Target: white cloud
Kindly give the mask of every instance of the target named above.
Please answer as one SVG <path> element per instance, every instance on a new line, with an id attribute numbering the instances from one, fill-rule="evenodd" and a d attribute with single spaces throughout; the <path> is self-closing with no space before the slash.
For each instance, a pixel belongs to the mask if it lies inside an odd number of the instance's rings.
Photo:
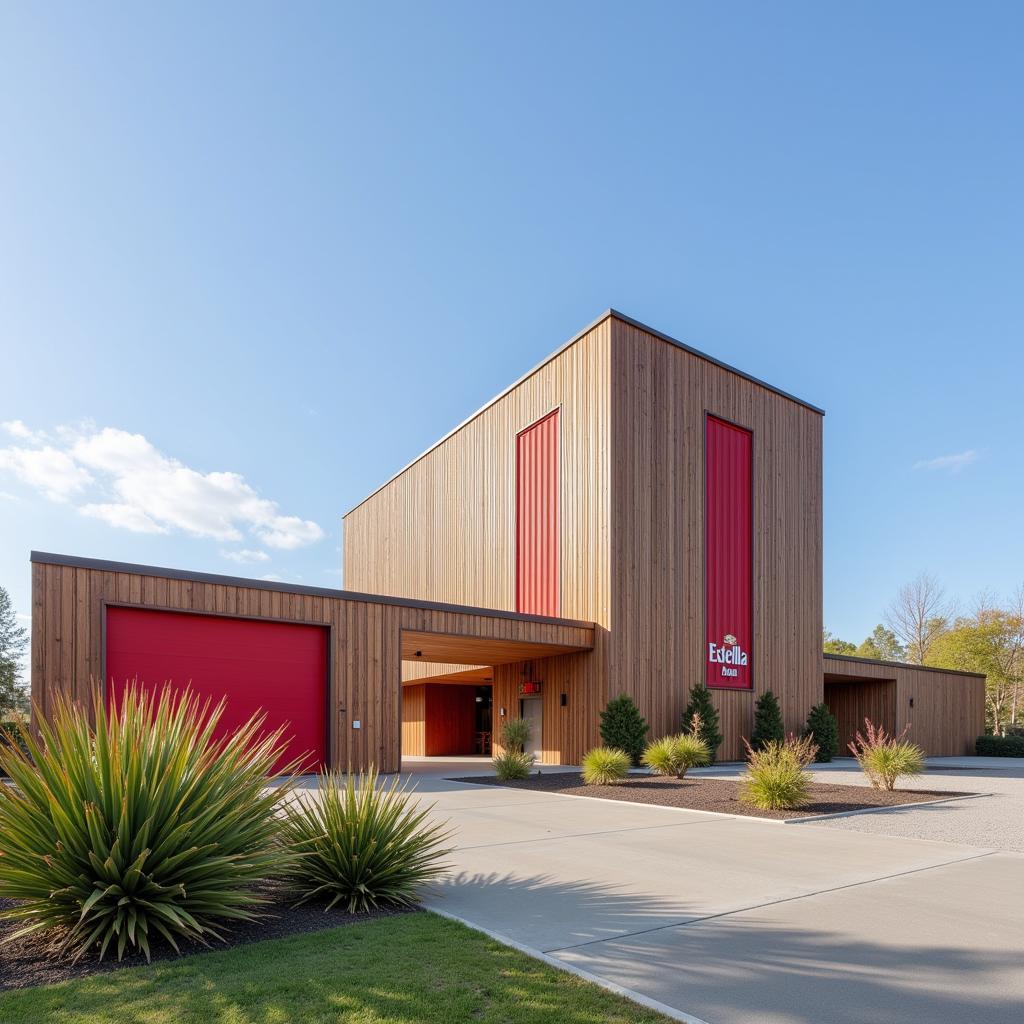
<path id="1" fill-rule="evenodd" d="M 4 491 L 0 491 L 0 500 L 4 501 L 15 502 L 19 502 L 21 499 L 17 496 L 8 492 Z"/>
<path id="2" fill-rule="evenodd" d="M 7 471 L 23 482 L 39 490 L 49 499 L 56 502 L 66 502 L 73 495 L 84 489 L 92 480 L 91 474 L 77 463 L 70 455 L 49 445 L 34 448 L 22 447 L 10 447 L 0 450 L 0 471 Z"/>
<path id="3" fill-rule="evenodd" d="M 267 574 L 260 577 L 259 578 L 264 581 L 275 582 L 281 582 L 282 578 L 278 575 L 272 574 Z"/>
<path id="4" fill-rule="evenodd" d="M 916 462 L 913 467 L 915 470 L 938 471 L 946 471 L 952 473 L 958 473 L 978 459 L 978 453 L 974 450 L 968 450 L 960 453 L 950 454 Z"/>
<path id="5" fill-rule="evenodd" d="M 34 441 L 39 442 L 43 440 L 45 435 L 41 434 L 37 434 L 29 429 L 23 421 L 17 419 L 0 423 L 0 428 L 12 436 L 20 440 Z"/>
<path id="6" fill-rule="evenodd" d="M 161 452 L 142 435 L 110 427 L 99 429 L 90 424 L 78 428 L 58 427 L 59 442 L 39 441 L 40 435 L 24 428 L 27 445 L 0 449 L 0 471 L 7 470 L 54 501 L 64 501 L 84 490 L 98 492 L 78 509 L 82 514 L 134 532 L 163 533 L 179 530 L 191 535 L 226 542 L 242 541 L 247 533 L 270 547 L 289 550 L 319 541 L 325 533 L 314 521 L 282 514 L 276 502 L 260 496 L 240 474 L 226 471 L 200 472 Z"/>
<path id="7" fill-rule="evenodd" d="M 226 559 L 240 563 L 266 562 L 270 560 L 270 556 L 262 550 L 244 549 L 239 550 L 223 550 L 219 553 Z"/>
<path id="8" fill-rule="evenodd" d="M 166 534 L 169 530 L 156 522 L 140 509 L 130 504 L 116 503 L 91 503 L 79 507 L 78 511 L 83 515 L 102 520 L 115 527 L 139 533 Z"/>

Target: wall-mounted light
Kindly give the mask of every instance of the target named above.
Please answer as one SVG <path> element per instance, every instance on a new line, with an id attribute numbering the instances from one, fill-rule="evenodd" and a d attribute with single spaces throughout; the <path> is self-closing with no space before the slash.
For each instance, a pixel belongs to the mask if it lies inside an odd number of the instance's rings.
<path id="1" fill-rule="evenodd" d="M 506 709 L 505 707 L 501 707 L 499 713 L 501 718 L 506 716 Z"/>
<path id="2" fill-rule="evenodd" d="M 420 658 L 418 657 L 422 657 L 422 651 L 418 649 L 415 653 L 415 657 Z"/>
<path id="3" fill-rule="evenodd" d="M 909 705 L 911 708 L 914 707 L 914 698 L 910 696 L 909 701 Z"/>
<path id="4" fill-rule="evenodd" d="M 568 702 L 567 699 L 567 693 L 562 692 L 560 696 L 560 703 L 562 707 L 566 707 Z"/>

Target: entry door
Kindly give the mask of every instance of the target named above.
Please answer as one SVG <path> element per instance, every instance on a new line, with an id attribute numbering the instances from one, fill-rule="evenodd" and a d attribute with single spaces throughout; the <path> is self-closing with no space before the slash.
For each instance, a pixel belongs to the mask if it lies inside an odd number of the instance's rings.
<path id="1" fill-rule="evenodd" d="M 521 717 L 530 725 L 530 738 L 526 746 L 526 752 L 533 755 L 537 760 L 541 759 L 542 752 L 543 724 L 543 704 L 541 696 L 521 699 Z"/>

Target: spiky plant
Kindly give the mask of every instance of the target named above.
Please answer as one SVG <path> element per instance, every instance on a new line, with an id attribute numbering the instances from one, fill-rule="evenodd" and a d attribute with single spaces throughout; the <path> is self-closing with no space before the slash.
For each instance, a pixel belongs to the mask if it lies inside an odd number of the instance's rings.
<path id="1" fill-rule="evenodd" d="M 762 809 L 775 810 L 798 808 L 808 802 L 812 780 L 810 773 L 806 771 L 803 752 L 792 749 L 786 741 L 768 740 L 762 748 L 755 750 L 747 743 L 748 764 L 740 786 L 740 800 Z"/>
<path id="2" fill-rule="evenodd" d="M 908 740 L 909 724 L 897 735 L 890 734 L 881 726 L 876 726 L 865 717 L 865 733 L 857 732 L 849 747 L 873 787 L 891 791 L 900 777 L 918 775 L 924 771 L 925 757 L 922 749 Z"/>
<path id="3" fill-rule="evenodd" d="M 597 747 L 588 752 L 582 760 L 582 777 L 585 785 L 610 785 L 626 779 L 632 763 L 630 755 L 622 750 L 606 747 Z"/>
<path id="4" fill-rule="evenodd" d="M 534 757 L 517 750 L 506 750 L 493 757 L 492 764 L 498 781 L 510 781 L 523 780 L 529 777 L 534 763 Z"/>
<path id="5" fill-rule="evenodd" d="M 381 907 L 416 904 L 420 888 L 446 870 L 443 860 L 452 850 L 444 846 L 452 834 L 446 824 L 429 822 L 432 807 L 420 808 L 409 785 L 397 779 L 378 785 L 378 773 L 373 770 L 357 776 L 321 775 L 317 792 L 293 795 L 284 817 L 283 839 L 288 847 L 300 855 L 287 866 L 285 877 L 299 896 L 298 904 L 311 900 L 325 900 L 327 911 L 339 904 L 351 914 Z"/>
<path id="6" fill-rule="evenodd" d="M 502 727 L 500 734 L 501 745 L 508 751 L 523 752 L 531 737 L 531 727 L 525 719 L 508 719 Z"/>
<path id="7" fill-rule="evenodd" d="M 682 780 L 690 768 L 709 764 L 711 757 L 711 752 L 705 741 L 698 734 L 683 733 L 678 735 L 664 737 L 649 744 L 642 757 L 642 763 L 650 768 L 655 774 L 676 777 Z"/>
<path id="8" fill-rule="evenodd" d="M 39 737 L 25 731 L 26 753 L 16 746 L 0 748 L 0 764 L 15 786 L 0 786 L 0 897 L 20 902 L 0 913 L 23 924 L 10 938 L 41 930 L 56 930 L 59 949 L 78 958 L 95 949 L 101 958 L 112 948 L 120 960 L 127 951 L 141 950 L 149 959 L 151 943 L 162 938 L 178 950 L 180 942 L 218 940 L 231 922 L 254 920 L 266 900 L 253 891 L 253 884 L 278 868 L 286 857 L 276 843 L 281 824 L 274 811 L 292 780 L 268 790 L 266 778 L 283 753 L 282 728 L 263 735 L 264 716 L 256 715 L 231 735 L 215 738 L 225 702 L 214 706 L 187 691 L 175 694 L 166 686 L 156 695 L 132 684 L 115 706 L 106 707 L 100 692 L 93 693 L 93 726 L 83 705 L 58 698 L 51 722 L 38 715 Z"/>

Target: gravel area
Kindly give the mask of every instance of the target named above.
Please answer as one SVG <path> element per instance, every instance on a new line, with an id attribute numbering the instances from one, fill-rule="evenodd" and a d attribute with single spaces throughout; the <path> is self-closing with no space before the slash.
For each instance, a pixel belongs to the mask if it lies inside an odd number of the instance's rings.
<path id="1" fill-rule="evenodd" d="M 599 798 L 780 820 L 798 819 L 824 814 L 893 806 L 964 795 L 967 791 L 963 787 L 889 792 L 835 782 L 831 778 L 816 782 L 812 788 L 811 801 L 801 809 L 773 811 L 760 809 L 739 801 L 739 783 L 736 779 L 689 776 L 684 780 L 636 774 L 622 783 L 606 786 L 586 786 L 579 772 L 552 772 L 532 775 L 527 781 L 499 782 L 494 776 L 457 778 L 451 781 L 505 787 L 589 798 Z"/>
<path id="2" fill-rule="evenodd" d="M 115 951 L 99 962 L 94 955 L 82 958 L 76 965 L 54 953 L 54 939 L 35 934 L 5 945 L 5 938 L 20 928 L 23 923 L 0 920 L 0 991 L 49 984 L 126 967 L 146 965 L 143 954 L 127 955 L 119 963 Z M 182 944 L 182 955 L 200 954 L 228 947 L 334 928 L 367 921 L 375 918 L 417 912 L 420 908 L 376 911 L 368 914 L 351 914 L 335 909 L 325 913 L 325 903 L 310 903 L 294 909 L 280 894 L 275 893 L 275 899 L 266 911 L 267 916 L 258 921 L 234 926 L 224 942 L 213 941 L 210 947 L 197 943 Z M 153 943 L 152 962 L 177 959 L 179 955 L 169 945 Z M 14 906 L 12 901 L 0 899 L 0 910 Z"/>
<path id="3" fill-rule="evenodd" d="M 907 782 L 907 788 L 959 788 L 989 795 L 967 800 L 916 808 L 911 806 L 879 815 L 866 815 L 820 822 L 825 827 L 968 845 L 1024 854 L 1024 759 L 963 757 L 930 759 L 927 774 Z M 863 785 L 863 779 L 854 767 L 838 766 L 830 770 L 816 772 L 817 777 L 846 784 Z"/>

